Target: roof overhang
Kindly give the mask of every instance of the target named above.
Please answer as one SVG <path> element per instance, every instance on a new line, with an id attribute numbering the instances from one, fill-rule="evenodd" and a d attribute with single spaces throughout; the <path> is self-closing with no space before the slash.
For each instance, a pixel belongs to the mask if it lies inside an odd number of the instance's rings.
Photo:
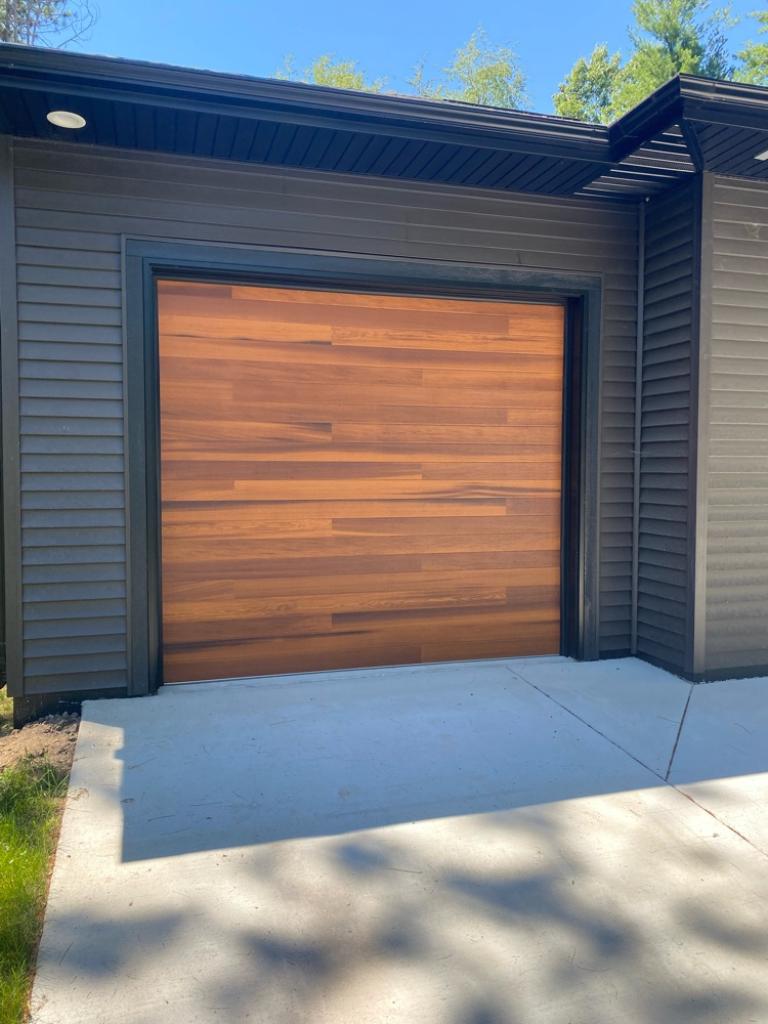
<path id="1" fill-rule="evenodd" d="M 679 124 L 696 170 L 734 176 L 768 180 L 768 164 L 755 158 L 768 148 L 768 89 L 741 83 L 712 80 L 689 75 L 678 75 L 609 127 L 610 146 L 615 159 L 622 160 L 641 144 L 672 123 Z"/>
<path id="2" fill-rule="evenodd" d="M 0 132 L 20 136 L 250 162 L 555 195 L 589 194 L 633 199 L 665 188 L 698 169 L 721 169 L 728 164 L 727 132 L 739 131 L 739 152 L 748 153 L 751 141 L 768 148 L 768 90 L 681 76 L 672 80 L 609 128 L 556 117 L 411 97 L 362 93 L 302 84 L 5 44 L 0 45 Z M 86 118 L 87 125 L 76 133 L 50 125 L 45 116 L 52 109 L 74 109 Z M 768 177 L 768 165 L 749 154 L 751 177 Z"/>

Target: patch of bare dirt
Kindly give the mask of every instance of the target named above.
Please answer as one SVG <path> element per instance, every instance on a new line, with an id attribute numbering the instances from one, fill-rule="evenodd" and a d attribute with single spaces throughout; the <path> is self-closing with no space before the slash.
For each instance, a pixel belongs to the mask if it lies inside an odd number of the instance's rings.
<path id="1" fill-rule="evenodd" d="M 80 719 L 78 715 L 66 713 L 49 716 L 0 736 L 0 771 L 26 757 L 46 757 L 51 763 L 64 772 L 69 772 L 73 758 L 78 727 Z"/>

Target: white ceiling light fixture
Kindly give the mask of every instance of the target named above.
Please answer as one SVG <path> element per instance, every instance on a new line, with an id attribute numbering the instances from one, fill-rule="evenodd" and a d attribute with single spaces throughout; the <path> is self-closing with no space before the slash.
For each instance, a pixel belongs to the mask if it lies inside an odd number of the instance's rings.
<path id="1" fill-rule="evenodd" d="M 86 126 L 86 119 L 81 115 L 75 112 L 64 110 L 52 110 L 47 115 L 47 120 L 52 124 L 58 127 L 70 129 L 80 129 Z"/>
<path id="2" fill-rule="evenodd" d="M 754 159 L 761 161 L 768 161 L 768 149 L 762 151 L 755 155 Z"/>

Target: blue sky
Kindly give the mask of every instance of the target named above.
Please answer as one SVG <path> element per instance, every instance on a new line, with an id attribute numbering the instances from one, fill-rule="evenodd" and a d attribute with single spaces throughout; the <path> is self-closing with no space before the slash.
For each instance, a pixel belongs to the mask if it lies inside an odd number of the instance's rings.
<path id="1" fill-rule="evenodd" d="M 345 2 L 338 0 L 217 0 L 213 3 L 196 0 L 130 0 L 100 0 L 100 19 L 90 38 L 76 48 L 90 52 L 255 75 L 273 75 L 287 54 L 293 54 L 298 68 L 303 68 L 317 55 L 329 52 L 340 58 L 356 58 L 371 78 L 385 76 L 390 90 L 405 91 L 412 67 L 423 58 L 429 68 L 440 69 L 480 23 L 494 42 L 510 44 L 519 55 L 528 78 L 529 107 L 540 112 L 551 112 L 551 97 L 559 81 L 578 57 L 591 51 L 595 42 L 607 42 L 612 49 L 626 48 L 626 28 L 630 21 L 631 0 L 538 0 L 487 0 L 478 4 L 441 0 L 389 0 L 385 3 Z M 734 0 L 733 13 L 744 16 L 761 5 L 760 0 Z M 732 32 L 737 47 L 753 31 L 752 23 L 743 23 Z"/>

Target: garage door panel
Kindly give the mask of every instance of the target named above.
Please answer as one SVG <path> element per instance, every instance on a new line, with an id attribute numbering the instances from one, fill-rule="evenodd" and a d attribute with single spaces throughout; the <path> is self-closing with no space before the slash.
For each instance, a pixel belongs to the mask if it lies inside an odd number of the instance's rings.
<path id="1" fill-rule="evenodd" d="M 425 604 L 432 593 L 439 599 L 444 593 L 450 602 L 458 591 L 460 597 L 473 588 L 489 588 L 495 596 L 503 588 L 559 585 L 559 566 L 510 566 L 505 564 L 511 556 L 503 553 L 498 555 L 499 567 L 489 567 L 474 571 L 471 584 L 467 582 L 466 564 L 470 556 L 465 554 L 455 563 L 436 563 L 433 568 L 424 569 L 424 563 L 431 562 L 441 556 L 422 557 L 420 568 L 385 572 L 344 573 L 334 578 L 332 598 L 338 595 L 376 593 L 380 590 L 425 595 Z M 324 571 L 312 576 L 309 570 L 300 576 L 253 576 L 249 573 L 244 580 L 230 579 L 211 581 L 210 569 L 201 572 L 193 567 L 180 572 L 167 585 L 166 621 L 182 622 L 186 617 L 205 615 L 212 623 L 231 616 L 242 617 L 253 614 L 264 598 L 292 599 L 305 596 L 328 596 L 328 574 Z M 480 553 L 476 561 L 488 565 L 494 556 Z"/>
<path id="2" fill-rule="evenodd" d="M 516 389 L 494 386 L 453 389 L 443 386 L 401 385 L 372 382 L 365 389 L 366 404 L 397 405 L 452 409 L 456 407 L 515 409 L 551 407 L 558 402 L 557 392 L 544 390 L 540 396 L 527 379 Z M 213 418 L 262 422 L 264 418 L 258 396 L 250 382 L 246 385 L 239 382 L 229 384 L 213 381 L 196 384 L 169 385 L 164 397 L 166 412 L 172 417 L 192 413 L 202 405 Z M 338 405 L 357 406 L 361 400 L 360 387 L 349 384 L 325 384 L 320 394 L 315 390 L 304 396 L 305 400 L 317 402 L 321 394 L 325 413 L 323 418 L 334 422 L 333 411 Z M 270 383 L 265 392 L 270 401 L 298 404 L 296 385 L 288 381 Z"/>
<path id="3" fill-rule="evenodd" d="M 220 442 L 225 433 L 224 422 L 208 421 L 209 432 L 204 435 L 205 425 L 189 421 L 189 427 L 183 426 L 167 430 L 164 448 L 166 461 L 202 461 L 213 457 L 222 461 L 233 461 L 239 458 L 251 461 L 268 461 L 277 456 L 283 461 L 302 461 L 309 456 L 318 461 L 354 461 L 363 457 L 369 461 L 386 461 L 394 459 L 429 464 L 444 461 L 455 461 L 460 456 L 470 456 L 473 463 L 503 462 L 511 458 L 536 462 L 560 460 L 560 446 L 539 444 L 479 444 L 461 443 L 448 446 L 423 442 L 417 445 L 406 442 L 378 444 L 374 448 L 364 443 L 333 443 L 330 431 L 317 430 L 313 438 L 311 427 L 293 431 L 293 440 L 264 438 L 256 431 L 250 439 L 235 426 L 230 428 L 231 439 L 228 443 L 228 451 L 224 452 Z"/>
<path id="4" fill-rule="evenodd" d="M 223 480 L 215 486 L 207 480 L 187 481 L 174 481 L 173 486 L 174 501 L 226 502 L 295 500 L 352 500 L 359 496 L 361 489 L 357 480 L 315 480 L 257 481 L 233 481 L 227 485 Z M 440 499 L 486 497 L 514 497 L 518 494 L 531 495 L 548 491 L 546 486 L 537 484 L 537 490 L 513 483 L 444 480 L 434 481 L 410 479 L 385 478 L 366 481 L 366 492 L 372 500 L 403 499 L 430 496 Z"/>
<path id="5" fill-rule="evenodd" d="M 229 325 L 229 337 L 222 340 L 220 322 L 213 320 L 207 322 L 198 317 L 185 317 L 183 321 L 162 319 L 161 324 L 165 336 L 169 337 L 169 355 L 183 356 L 187 346 L 201 358 L 205 358 L 204 349 L 212 341 L 223 343 L 213 359 L 232 358 L 261 363 L 268 354 L 249 351 L 254 341 L 267 345 L 300 346 L 301 351 L 312 350 L 319 352 L 332 344 L 343 359 L 345 349 L 373 352 L 375 362 L 382 358 L 386 361 L 413 358 L 406 353 L 435 353 L 437 362 L 454 359 L 474 365 L 472 356 L 477 355 L 482 363 L 500 355 L 523 355 L 536 356 L 557 355 L 563 346 L 543 331 L 526 332 L 510 330 L 506 333 L 477 335 L 469 334 L 464 330 L 387 330 L 386 344 L 382 343 L 381 332 L 375 328 L 331 327 L 319 324 L 257 323 L 245 320 Z M 407 355 L 399 357 L 401 351 Z"/>
<path id="6" fill-rule="evenodd" d="M 207 637 L 200 637 L 195 643 L 197 649 L 219 645 L 243 647 L 253 643 L 264 647 L 264 641 L 305 641 L 305 645 L 328 648 L 347 642 L 350 637 L 378 647 L 395 646 L 405 643 L 415 647 L 442 642 L 445 638 L 445 623 L 450 622 L 454 637 L 471 635 L 473 643 L 509 640 L 511 630 L 523 625 L 528 635 L 547 636 L 559 625 L 554 612 L 536 614 L 536 609 L 521 609 L 512 614 L 489 604 L 481 604 L 455 614 L 444 608 L 434 610 L 434 616 L 430 619 L 431 608 L 424 609 L 417 622 L 410 610 L 393 613 L 389 619 L 386 612 L 322 615 L 262 617 L 255 621 L 247 619 L 222 622 L 219 631 Z M 188 643 L 181 629 L 170 626 L 164 639 L 168 650 L 178 645 L 180 652 Z"/>
<path id="7" fill-rule="evenodd" d="M 201 339 L 186 335 L 166 335 L 165 357 L 173 369 L 174 378 L 180 380 L 199 380 L 200 359 L 207 364 L 206 379 L 231 381 L 230 367 L 239 380 L 257 378 L 271 365 L 283 366 L 287 374 L 293 365 L 354 369 L 361 372 L 376 369 L 416 369 L 429 372 L 471 371 L 475 374 L 507 377 L 505 370 L 499 366 L 499 352 L 478 352 L 470 350 L 448 350 L 436 344 L 445 335 L 437 332 L 434 348 L 416 348 L 414 343 L 397 347 L 387 342 L 386 347 L 341 345 L 336 342 L 297 344 L 259 339 L 256 347 L 252 339 L 231 341 L 218 346 L 214 359 L 210 355 L 210 339 Z M 519 375 L 557 374 L 561 353 L 556 350 L 550 353 L 521 351 L 503 353 L 512 373 Z"/>
<path id="8" fill-rule="evenodd" d="M 561 306 L 161 282 L 159 292 L 162 477 L 164 672 L 169 681 L 435 660 L 554 652 L 559 650 L 561 437 L 564 320 Z"/>
<path id="9" fill-rule="evenodd" d="M 259 664 L 263 674 L 283 674 L 287 658 L 293 667 L 291 672 L 309 672 L 339 669 L 352 669 L 367 665 L 385 666 L 447 660 L 471 660 L 481 658 L 502 658 L 529 655 L 532 642 L 543 648 L 559 643 L 559 624 L 553 623 L 538 627 L 525 624 L 526 636 L 483 639 L 469 642 L 450 640 L 424 644 L 394 643 L 387 637 L 376 643 L 366 634 L 356 636 L 326 637 L 289 636 L 282 638 L 206 645 L 202 643 L 193 648 L 170 649 L 169 653 L 180 676 L 187 679 L 196 676 L 206 679 L 231 678 L 242 674 L 243 664 Z"/>
<path id="10" fill-rule="evenodd" d="M 421 530 L 403 528 L 398 532 L 396 519 L 391 527 L 365 527 L 367 520 L 360 520 L 355 528 L 346 533 L 340 528 L 331 536 L 312 536 L 298 541 L 294 538 L 267 538 L 256 541 L 210 542 L 204 545 L 215 554 L 219 569 L 218 578 L 230 578 L 229 574 L 243 571 L 242 565 L 237 564 L 248 558 L 273 558 L 288 557 L 297 552 L 297 547 L 310 548 L 315 555 L 363 557 L 372 554 L 386 555 L 407 554 L 421 555 L 427 547 L 430 554 L 461 552 L 506 552 L 540 550 L 551 550 L 559 542 L 559 532 L 555 526 L 537 517 L 526 517 L 525 524 L 517 523 L 515 531 L 510 531 L 506 522 L 489 518 L 478 533 L 469 537 L 465 519 L 457 529 L 449 532 L 444 526 L 439 533 L 424 529 L 424 519 L 413 521 L 422 526 Z M 194 559 L 197 545 L 190 542 L 188 558 Z M 168 582 L 172 582 L 173 562 L 169 559 Z M 499 522 L 500 526 L 493 530 L 490 525 Z M 434 520 L 442 525 L 446 520 Z"/>
<path id="11" fill-rule="evenodd" d="M 253 529 L 245 536 L 225 536 L 212 531 L 202 538 L 182 537 L 177 539 L 168 531 L 164 554 L 170 566 L 176 553 L 181 562 L 207 560 L 224 563 L 262 558 L 273 559 L 283 554 L 288 560 L 292 556 L 306 560 L 307 547 L 311 547 L 312 556 L 358 557 L 364 552 L 375 554 L 378 548 L 386 546 L 388 554 L 393 544 L 413 544 L 416 555 L 425 554 L 425 538 L 446 545 L 452 550 L 532 551 L 534 538 L 542 538 L 547 542 L 545 550 L 554 550 L 558 539 L 558 530 L 545 516 L 516 516 L 515 531 L 510 531 L 506 516 L 478 517 L 383 517 L 337 518 L 296 524 L 294 529 L 283 532 Z M 441 549 L 430 544 L 428 553 L 433 556 Z M 301 542 L 312 540 L 311 546 Z"/>
<path id="12" fill-rule="evenodd" d="M 498 552 L 499 569 L 494 568 L 490 549 L 458 552 L 449 551 L 428 556 L 392 552 L 378 557 L 367 554 L 339 558 L 315 559 L 311 565 L 304 559 L 275 559 L 282 575 L 274 575 L 265 558 L 244 560 L 241 566 L 222 567 L 221 560 L 211 559 L 192 566 L 169 560 L 165 584 L 167 597 L 176 601 L 184 599 L 205 602 L 207 592 L 220 601 L 227 599 L 257 599 L 267 595 L 318 594 L 329 591 L 332 598 L 344 592 L 363 593 L 379 586 L 428 594 L 433 590 L 439 594 L 445 586 L 452 585 L 455 592 L 447 596 L 450 600 L 483 586 L 515 586 L 553 581 L 555 567 L 546 565 L 515 565 L 515 558 L 521 554 L 540 555 L 545 562 L 547 549 L 543 544 L 535 550 Z M 330 572 L 336 572 L 339 578 L 330 586 L 328 581 Z M 355 571 L 353 561 L 360 560 L 360 571 Z M 216 572 L 216 584 L 210 582 L 210 575 Z M 453 574 L 456 580 L 446 579 Z M 483 568 L 473 569 L 478 564 Z"/>
<path id="13" fill-rule="evenodd" d="M 246 566 L 233 570 L 226 577 L 218 565 L 220 561 L 212 544 L 205 558 L 189 559 L 185 545 L 167 545 L 168 587 L 200 583 L 209 587 L 212 572 L 216 569 L 221 586 L 240 576 L 260 580 L 258 593 L 287 593 L 294 585 L 290 580 L 300 578 L 305 588 L 314 580 L 327 581 L 328 575 L 353 577 L 358 589 L 368 589 L 371 584 L 368 578 L 374 575 L 390 581 L 395 574 L 416 573 L 422 585 L 428 585 L 430 578 L 422 573 L 448 573 L 452 570 L 473 570 L 473 581 L 491 579 L 516 585 L 537 584 L 552 578 L 551 571 L 540 575 L 529 570 L 556 570 L 560 558 L 549 549 L 506 552 L 446 552 L 438 554 L 401 555 L 329 556 L 325 557 L 249 558 Z M 337 592 L 347 585 L 344 581 L 336 580 L 333 587 Z M 507 570 L 527 570 L 524 574 Z"/>
<path id="14" fill-rule="evenodd" d="M 206 506 L 201 503 L 170 503 L 164 513 L 165 536 L 183 535 L 191 536 L 200 531 L 209 531 L 215 536 L 221 528 L 229 526 L 244 530 L 244 536 L 258 535 L 263 524 L 287 524 L 330 520 L 328 503 L 310 501 L 300 503 L 278 502 L 256 506 L 248 503 L 221 505 L 214 503 Z M 423 501 L 335 501 L 332 510 L 335 516 L 366 517 L 391 516 L 420 517 L 465 517 L 506 516 L 506 498 L 493 498 L 427 502 Z"/>
<path id="15" fill-rule="evenodd" d="M 252 387 L 243 387 L 237 392 L 238 385 L 211 383 L 196 390 L 194 397 L 198 406 L 201 394 L 205 396 L 207 414 L 214 420 L 227 421 L 244 426 L 251 424 L 276 424 L 284 421 L 310 423 L 383 422 L 431 425 L 462 423 L 461 418 L 455 419 L 449 415 L 453 410 L 462 409 L 504 414 L 500 417 L 494 415 L 489 425 L 507 423 L 511 411 L 520 419 L 525 411 L 551 410 L 558 407 L 556 399 L 538 397 L 526 387 L 517 395 L 497 388 L 467 389 L 449 399 L 443 389 L 433 389 L 372 386 L 364 391 L 367 400 L 363 416 L 353 416 L 353 410 L 359 408 L 363 397 L 359 389 L 328 385 L 323 388 L 321 401 L 319 392 L 305 396 L 306 406 L 295 403 L 296 388 L 273 383 L 266 392 L 270 401 L 287 405 L 293 401 L 294 416 L 269 417 L 269 403 L 260 403 Z M 170 387 L 167 396 L 167 413 L 183 420 L 189 418 L 190 389 L 188 385 L 178 385 L 176 392 Z M 383 421 L 373 420 L 371 411 L 380 406 L 402 406 L 400 413 Z M 338 419 L 332 414 L 341 403 L 344 408 Z M 428 409 L 434 411 L 432 419 L 425 413 Z"/>
<path id="16" fill-rule="evenodd" d="M 378 461 L 361 461 L 357 460 L 314 459 L 310 461 L 288 460 L 249 460 L 168 458 L 164 473 L 169 484 L 185 481 L 234 483 L 235 487 L 252 481 L 269 480 L 341 480 L 351 478 L 363 480 L 400 479 L 496 482 L 514 481 L 521 489 L 560 489 L 560 467 L 558 458 L 513 460 L 508 458 L 490 463 L 476 463 L 440 461 L 426 464 L 417 460 L 399 463 L 382 459 Z"/>
<path id="17" fill-rule="evenodd" d="M 185 606 L 183 619 L 166 621 L 164 640 L 169 645 L 183 645 L 188 639 L 186 632 L 188 626 L 194 626 L 200 644 L 221 640 L 238 641 L 298 636 L 345 635 L 351 630 L 377 631 L 382 635 L 396 634 L 415 642 L 437 642 L 449 625 L 453 630 L 470 631 L 473 638 L 486 639 L 502 638 L 509 635 L 510 624 L 523 622 L 554 623 L 558 622 L 557 605 L 559 592 L 556 582 L 546 586 L 515 587 L 513 594 L 507 587 L 505 600 L 502 594 L 503 586 L 489 592 L 485 599 L 471 605 L 422 606 L 418 620 L 414 617 L 410 608 L 371 611 L 354 608 L 350 611 L 314 612 L 305 615 L 290 613 L 254 616 L 249 608 L 248 613 L 237 617 L 233 614 L 218 620 L 212 629 L 207 617 L 194 619 L 195 607 Z"/>
<path id="18" fill-rule="evenodd" d="M 560 449 L 554 445 L 446 445 L 428 444 L 410 446 L 406 443 L 379 445 L 374 449 L 364 444 L 331 444 L 327 443 L 312 444 L 309 448 L 296 444 L 232 446 L 226 453 L 218 449 L 213 452 L 196 445 L 195 450 L 170 443 L 166 447 L 165 463 L 190 463 L 270 463 L 279 460 L 280 464 L 303 463 L 309 458 L 316 463 L 356 462 L 362 459 L 367 462 L 385 463 L 397 460 L 408 464 L 415 463 L 430 466 L 445 463 L 465 467 L 468 461 L 460 456 L 471 455 L 471 464 L 481 466 L 488 463 L 535 464 L 560 462 Z M 486 469 L 492 473 L 492 466 Z"/>

